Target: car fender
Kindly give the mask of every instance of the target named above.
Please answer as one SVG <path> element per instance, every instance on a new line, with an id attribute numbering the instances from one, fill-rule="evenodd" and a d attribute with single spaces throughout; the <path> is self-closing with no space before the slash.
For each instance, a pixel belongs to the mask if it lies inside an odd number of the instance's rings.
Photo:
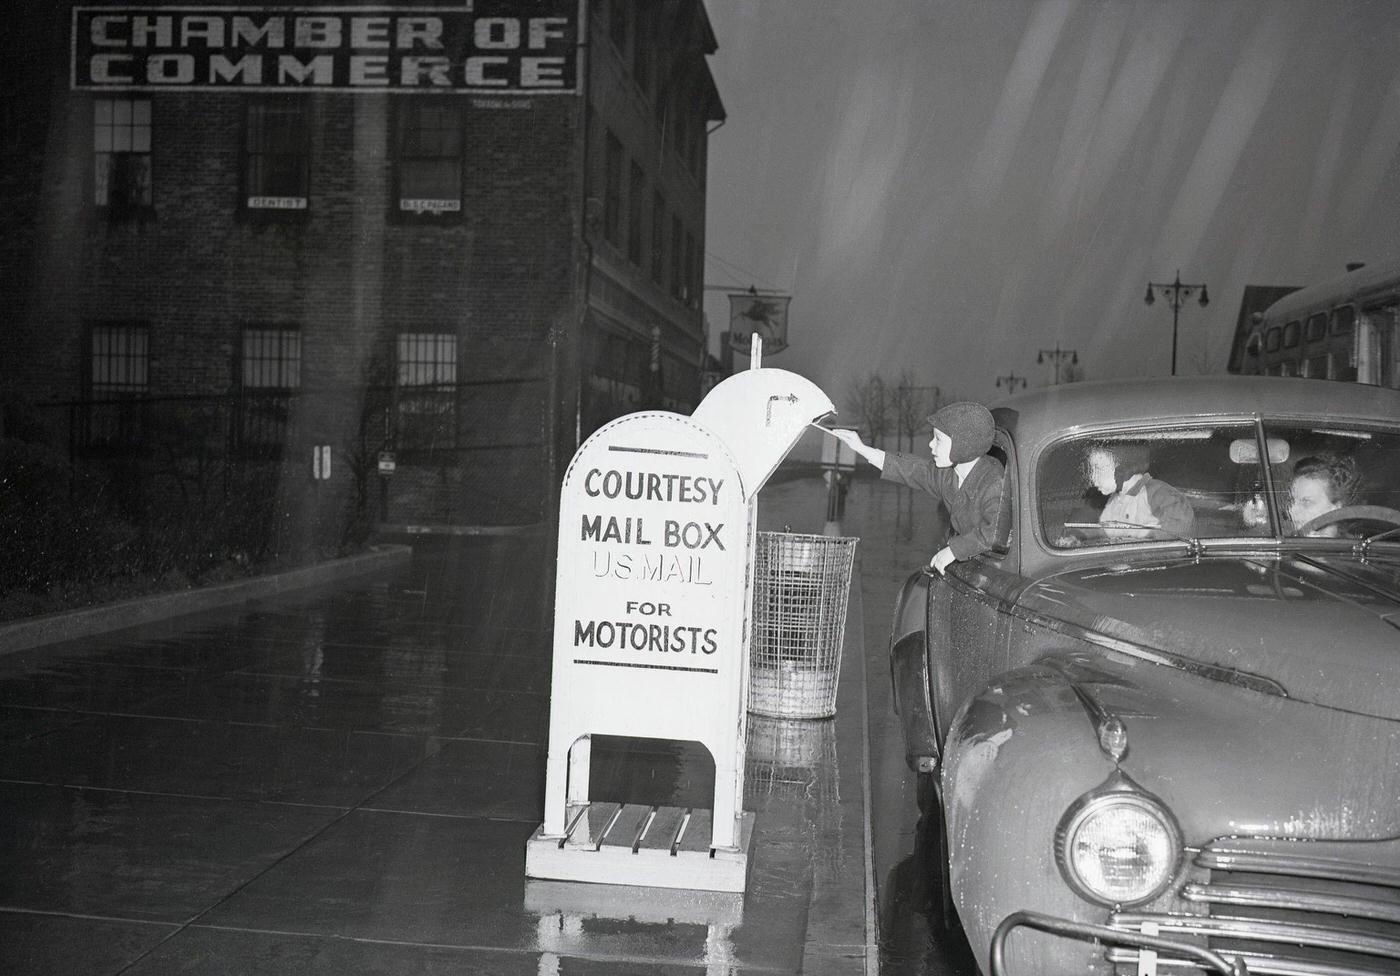
<path id="1" fill-rule="evenodd" d="M 930 580 L 926 573 L 919 571 L 910 575 L 903 586 L 896 602 L 892 628 L 889 664 L 893 706 L 900 723 L 906 761 L 911 769 L 921 773 L 936 773 L 940 754 L 936 715 L 931 695 L 929 652 L 927 644 L 926 622 Z"/>
<path id="2" fill-rule="evenodd" d="M 991 939 L 1000 921 L 1016 910 L 1030 910 L 1091 923 L 1106 923 L 1109 910 L 1078 897 L 1063 881 L 1055 854 L 1055 828 L 1063 812 L 1085 793 L 1101 784 L 1113 772 L 1113 763 L 1100 751 L 1094 729 L 1069 683 L 1056 671 L 1031 665 L 999 676 L 957 710 L 943 748 L 942 788 L 953 899 L 971 945 L 985 972 Z M 1101 950 L 1038 932 L 1021 931 L 1009 942 L 1008 957 L 1017 976 L 1081 971 L 1102 960 Z"/>

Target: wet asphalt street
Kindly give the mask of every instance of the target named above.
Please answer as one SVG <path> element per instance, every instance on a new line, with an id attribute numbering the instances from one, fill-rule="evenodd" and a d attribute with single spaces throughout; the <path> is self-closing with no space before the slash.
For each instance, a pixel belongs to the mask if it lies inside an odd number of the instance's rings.
<path id="1" fill-rule="evenodd" d="M 742 896 L 526 880 L 523 844 L 541 820 L 549 699 L 551 570 L 541 534 L 468 538 L 422 547 L 404 570 L 0 657 L 0 974 L 134 974 L 696 974 L 803 973 L 972 974 L 966 951 L 938 923 L 941 899 L 929 850 L 937 825 L 920 824 L 889 701 L 885 651 L 889 614 L 899 583 L 933 549 L 931 506 L 916 498 L 913 528 L 899 489 L 861 479 L 850 492 L 843 532 L 861 537 L 835 720 L 751 720 L 744 807 L 757 813 L 749 882 Z M 706 804 L 712 788 L 713 767 L 699 750 L 596 737 L 591 795 L 651 803 Z M 760 498 L 760 527 L 819 533 L 826 513 L 825 486 L 813 478 L 771 484 Z"/>

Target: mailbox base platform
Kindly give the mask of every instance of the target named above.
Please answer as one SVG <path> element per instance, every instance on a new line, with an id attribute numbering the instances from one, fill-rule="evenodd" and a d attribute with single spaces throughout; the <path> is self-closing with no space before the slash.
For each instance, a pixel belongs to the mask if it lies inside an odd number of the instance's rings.
<path id="1" fill-rule="evenodd" d="M 568 806 L 566 813 L 566 835 L 562 838 L 545 836 L 542 824 L 526 844 L 526 877 L 654 887 L 742 892 L 745 888 L 754 816 L 750 811 L 742 813 L 737 849 L 711 848 L 711 811 L 706 809 L 595 802 Z"/>

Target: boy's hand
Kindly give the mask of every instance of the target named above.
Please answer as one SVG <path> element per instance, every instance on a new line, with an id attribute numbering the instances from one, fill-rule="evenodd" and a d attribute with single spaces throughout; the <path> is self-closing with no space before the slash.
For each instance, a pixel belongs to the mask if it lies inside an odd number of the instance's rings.
<path id="1" fill-rule="evenodd" d="M 936 553 L 931 559 L 930 566 L 941 575 L 945 574 L 946 567 L 955 561 L 955 557 L 951 549 L 945 546 Z"/>

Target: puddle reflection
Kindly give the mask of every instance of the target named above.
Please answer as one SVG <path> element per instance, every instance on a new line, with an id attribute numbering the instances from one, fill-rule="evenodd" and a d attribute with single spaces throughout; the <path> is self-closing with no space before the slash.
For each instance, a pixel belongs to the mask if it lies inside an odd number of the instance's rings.
<path id="1" fill-rule="evenodd" d="M 668 953 L 674 953 L 678 942 L 694 947 L 694 964 L 703 965 L 706 976 L 737 976 L 738 968 L 732 934 L 743 922 L 744 893 L 739 893 L 526 879 L 524 898 L 525 911 L 538 916 L 536 935 L 539 976 L 562 976 L 561 960 L 568 957 L 596 958 L 603 956 L 632 959 L 661 954 L 646 952 L 647 943 L 664 944 Z"/>

